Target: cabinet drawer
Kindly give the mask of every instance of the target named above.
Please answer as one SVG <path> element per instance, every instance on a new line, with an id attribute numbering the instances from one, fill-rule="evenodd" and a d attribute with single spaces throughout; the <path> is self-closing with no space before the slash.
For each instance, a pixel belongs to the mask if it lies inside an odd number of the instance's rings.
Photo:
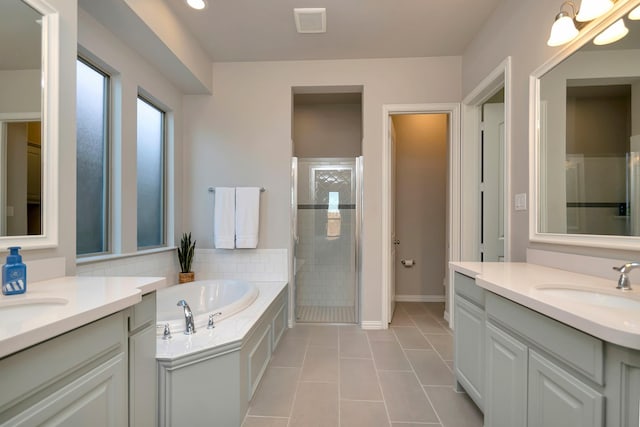
<path id="1" fill-rule="evenodd" d="M 485 302 L 485 293 L 484 289 L 476 285 L 475 280 L 472 278 L 464 275 L 460 273 L 456 272 L 455 275 L 455 281 L 454 285 L 456 294 L 463 296 L 468 299 L 484 308 Z"/>
<path id="2" fill-rule="evenodd" d="M 558 359 L 581 374 L 603 386 L 604 369 L 603 352 L 603 341 L 584 333 L 492 293 L 486 293 L 486 313 L 489 318 L 499 323 L 504 327 L 519 334 L 537 346 Z"/>
<path id="3" fill-rule="evenodd" d="M 133 331 L 149 323 L 155 323 L 156 313 L 156 293 L 152 292 L 143 296 L 141 302 L 132 307 L 129 326 L 129 330 Z"/>

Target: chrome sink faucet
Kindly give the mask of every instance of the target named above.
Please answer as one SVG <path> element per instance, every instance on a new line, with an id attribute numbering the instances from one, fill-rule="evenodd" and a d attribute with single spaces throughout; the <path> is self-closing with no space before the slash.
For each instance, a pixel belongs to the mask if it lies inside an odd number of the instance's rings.
<path id="1" fill-rule="evenodd" d="M 185 319 L 185 329 L 184 334 L 189 335 L 196 333 L 193 316 L 191 309 L 185 300 L 180 300 L 176 305 L 183 307 L 184 311 Z"/>
<path id="2" fill-rule="evenodd" d="M 613 267 L 613 269 L 620 272 L 621 274 L 618 280 L 618 284 L 616 288 L 621 290 L 626 291 L 632 290 L 630 280 L 627 274 L 632 270 L 636 268 L 640 267 L 640 262 L 630 262 L 625 264 L 620 267 Z"/>

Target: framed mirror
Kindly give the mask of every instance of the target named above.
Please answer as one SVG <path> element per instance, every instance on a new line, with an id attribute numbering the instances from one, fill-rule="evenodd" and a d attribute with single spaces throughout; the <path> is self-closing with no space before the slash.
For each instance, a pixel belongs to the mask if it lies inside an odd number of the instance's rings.
<path id="1" fill-rule="evenodd" d="M 611 14 L 588 25 L 580 36 L 531 76 L 530 187 L 531 201 L 530 222 L 530 240 L 549 243 L 637 250 L 640 245 L 640 21 L 629 19 L 629 13 L 640 4 L 637 0 L 617 4 Z M 610 44 L 596 45 L 593 39 L 612 24 L 622 19 L 629 31 L 626 37 Z"/>
<path id="2" fill-rule="evenodd" d="M 57 119 L 58 97 L 58 15 L 48 4 L 40 0 L 3 0 L 0 4 L 0 250 L 10 246 L 21 246 L 26 249 L 57 246 L 57 166 L 58 130 Z"/>

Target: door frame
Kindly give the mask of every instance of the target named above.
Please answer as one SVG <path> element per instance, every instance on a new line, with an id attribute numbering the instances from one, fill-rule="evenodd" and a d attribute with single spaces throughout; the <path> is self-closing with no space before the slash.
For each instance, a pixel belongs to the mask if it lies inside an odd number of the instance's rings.
<path id="1" fill-rule="evenodd" d="M 395 207 L 390 204 L 391 174 L 392 169 L 391 160 L 391 144 L 389 138 L 389 121 L 392 115 L 405 114 L 448 114 L 449 118 L 448 157 L 447 225 L 448 261 L 460 261 L 461 218 L 460 214 L 461 188 L 460 172 L 461 160 L 461 141 L 460 137 L 461 107 L 459 103 L 436 103 L 432 104 L 383 104 L 383 117 L 382 184 L 381 188 L 382 196 L 382 242 L 381 247 L 382 262 L 381 311 L 382 327 L 386 329 L 390 321 L 389 304 L 389 293 L 393 279 L 390 275 L 392 270 L 389 250 L 391 243 L 391 210 Z M 449 313 L 445 312 L 445 316 L 451 324 L 452 320 L 451 314 L 452 300 L 451 285 L 444 288 L 447 293 Z M 447 265 L 445 276 L 449 276 L 449 270 Z M 445 278 L 445 284 L 452 280 Z"/>
<path id="2" fill-rule="evenodd" d="M 462 105 L 462 157 L 459 177 L 465 190 L 462 195 L 461 202 L 462 215 L 461 222 L 461 233 L 466 237 L 461 244 L 461 259 L 469 261 L 480 261 L 480 198 L 479 194 L 480 182 L 480 139 L 479 135 L 482 105 L 501 88 L 504 88 L 505 130 L 504 140 L 505 144 L 504 185 L 504 261 L 508 263 L 511 259 L 511 213 L 510 206 L 511 184 L 511 170 L 510 166 L 512 107 L 511 70 L 511 59 L 509 55 L 479 83 L 464 99 Z"/>

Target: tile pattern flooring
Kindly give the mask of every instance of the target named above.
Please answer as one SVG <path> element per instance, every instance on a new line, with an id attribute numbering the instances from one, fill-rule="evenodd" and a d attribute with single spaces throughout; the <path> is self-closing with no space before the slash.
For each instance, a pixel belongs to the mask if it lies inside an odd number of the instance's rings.
<path id="1" fill-rule="evenodd" d="M 355 323 L 355 307 L 351 306 L 297 306 L 296 310 L 297 322 L 314 323 Z"/>
<path id="2" fill-rule="evenodd" d="M 286 331 L 251 403 L 242 427 L 407 427 L 430 426 L 457 427 L 482 427 L 483 416 L 466 394 L 454 392 L 452 371 L 453 349 L 453 337 L 443 318 L 443 303 L 398 303 L 390 330 L 363 331 L 356 325 L 335 326 L 327 325 L 299 325 Z"/>

